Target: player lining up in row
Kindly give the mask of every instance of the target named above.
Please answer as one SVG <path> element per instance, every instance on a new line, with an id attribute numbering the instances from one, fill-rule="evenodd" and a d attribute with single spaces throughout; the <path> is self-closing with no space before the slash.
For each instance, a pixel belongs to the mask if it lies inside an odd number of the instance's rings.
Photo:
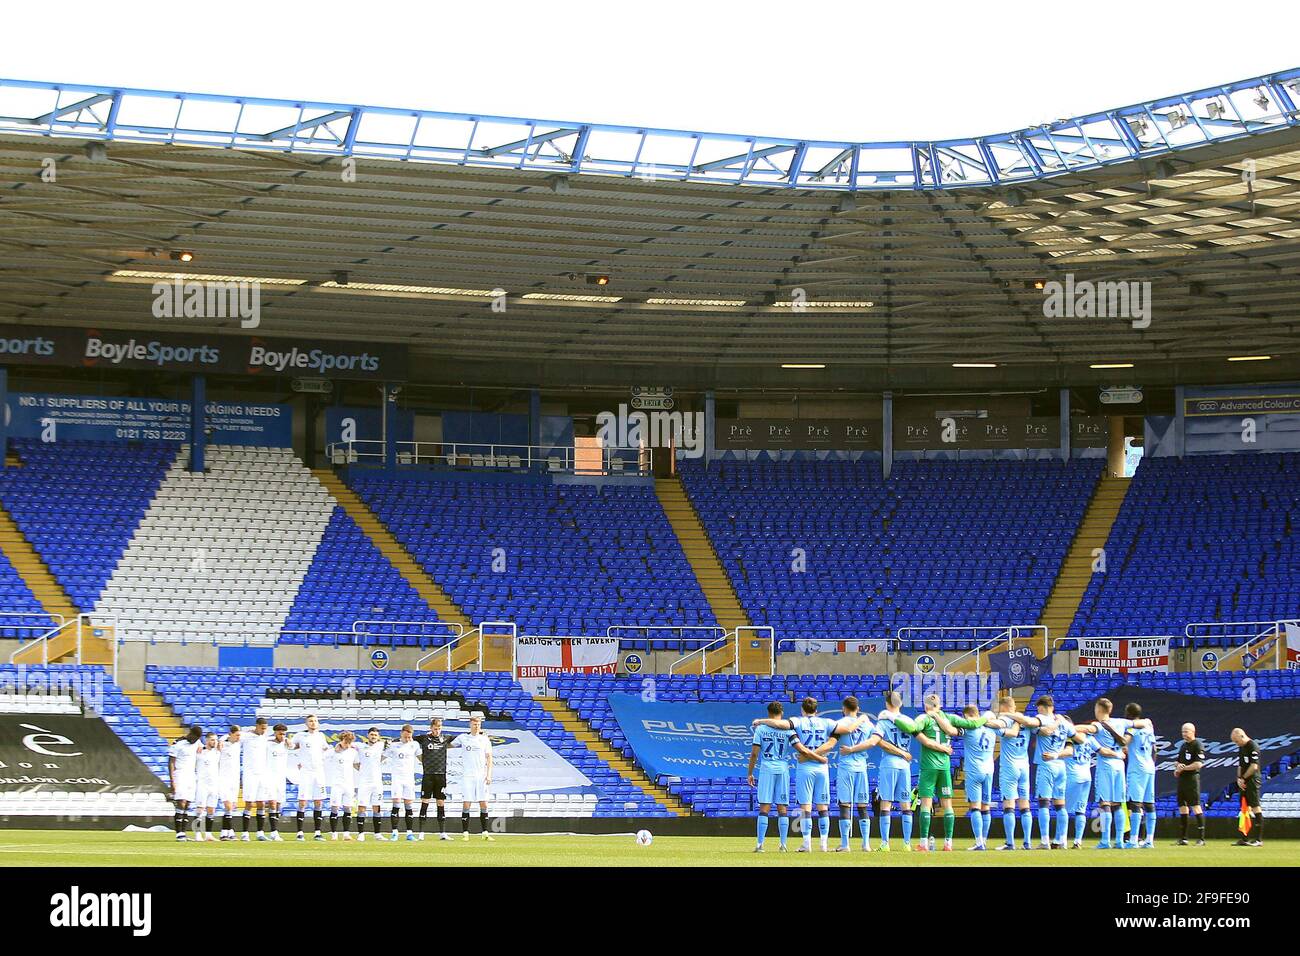
<path id="1" fill-rule="evenodd" d="M 829 848 L 829 752 L 839 746 L 836 787 L 840 811 L 840 852 L 848 852 L 856 807 L 863 851 L 871 849 L 866 750 L 881 748 L 878 786 L 880 851 L 889 852 L 895 804 L 899 807 L 903 851 L 912 850 L 913 827 L 910 741 L 915 738 L 922 748 L 919 782 L 919 850 L 927 852 L 936 793 L 944 812 L 944 851 L 951 851 L 955 820 L 952 804 L 951 738 L 963 735 L 965 786 L 976 850 L 986 850 L 993 817 L 992 785 L 995 757 L 1000 742 L 999 787 L 1002 796 L 1003 850 L 1015 849 L 1018 821 L 1025 849 L 1031 849 L 1034 816 L 1030 808 L 1030 739 L 1037 737 L 1034 760 L 1039 849 L 1081 848 L 1095 762 L 1101 839 L 1098 849 L 1155 846 L 1155 730 L 1136 703 L 1127 705 L 1124 719 L 1112 717 L 1113 705 L 1107 698 L 1096 701 L 1093 722 L 1077 725 L 1055 712 L 1053 698 L 1045 695 L 1036 702 L 1036 715 L 1019 714 L 1011 697 L 999 698 L 996 713 L 981 714 L 975 705 L 966 706 L 962 718 L 943 712 L 936 694 L 925 698 L 925 712 L 911 719 L 901 713 L 901 695 L 890 690 L 875 721 L 860 712 L 856 697 L 845 698 L 841 720 L 818 717 L 816 700 L 805 697 L 798 717 L 785 719 L 781 703 L 769 704 L 767 718 L 756 719 L 748 782 L 758 789 L 757 852 L 763 851 L 772 805 L 777 807 L 780 850 L 787 850 L 790 756 L 796 756 L 796 798 L 807 823 L 800 852 L 811 851 L 811 812 L 816 807 L 821 849 Z M 1189 816 L 1195 818 L 1199 845 L 1204 845 L 1205 824 L 1200 797 L 1200 771 L 1206 757 L 1192 724 L 1184 724 L 1175 769 L 1182 830 L 1178 845 L 1187 845 Z M 1255 821 L 1254 838 L 1237 844 L 1258 846 L 1262 833 L 1259 788 L 1259 749 L 1242 729 L 1233 730 L 1233 740 L 1239 747 L 1238 782 Z M 1121 838 L 1120 807 L 1127 807 L 1134 841 Z M 1074 840 L 1068 843 L 1070 817 L 1074 820 Z"/>
<path id="2" fill-rule="evenodd" d="M 169 770 L 177 841 L 184 841 L 192 820 L 197 841 L 212 840 L 217 807 L 222 807 L 221 841 L 236 840 L 233 820 L 241 794 L 244 803 L 242 840 L 248 843 L 253 822 L 257 841 L 280 840 L 279 821 L 292 766 L 297 786 L 297 840 L 304 841 L 307 809 L 312 811 L 315 841 L 323 841 L 322 822 L 327 801 L 332 839 L 352 840 L 352 806 L 357 806 L 355 825 L 357 840 L 365 840 L 365 814 L 369 810 L 375 839 L 380 839 L 385 790 L 383 776 L 388 773 L 391 810 L 389 840 L 399 840 L 399 819 L 404 809 L 407 841 L 417 839 L 413 828 L 416 762 L 422 765 L 419 840 L 424 838 L 430 800 L 435 801 L 440 839 L 452 839 L 444 830 L 448 748 L 458 748 L 462 754 L 462 840 L 469 840 L 471 804 L 478 803 L 482 838 L 490 842 L 488 803 L 492 771 L 492 746 L 480 714 L 470 716 L 468 732 L 455 737 L 442 733 L 442 718 L 432 718 L 429 732 L 415 736 L 410 725 L 402 727 L 399 741 L 385 741 L 377 728 L 370 728 L 364 741 L 345 729 L 333 745 L 319 728 L 319 718 L 309 714 L 304 732 L 291 736 L 283 723 L 268 729 L 266 718 L 258 718 L 249 734 L 233 724 L 224 739 L 195 725 L 169 749 Z"/>

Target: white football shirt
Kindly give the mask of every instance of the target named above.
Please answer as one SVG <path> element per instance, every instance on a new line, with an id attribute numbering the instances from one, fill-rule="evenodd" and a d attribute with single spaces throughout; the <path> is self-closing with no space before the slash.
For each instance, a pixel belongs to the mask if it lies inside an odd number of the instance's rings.
<path id="1" fill-rule="evenodd" d="M 273 738 L 271 733 L 267 732 L 260 735 L 251 731 L 241 736 L 243 771 L 245 776 L 252 778 L 260 775 L 266 770 L 267 754 L 267 745 Z"/>
<path id="2" fill-rule="evenodd" d="M 220 751 L 214 748 L 205 748 L 197 754 L 197 778 L 200 786 L 215 786 L 218 779 L 218 772 L 220 757 Z"/>
<path id="3" fill-rule="evenodd" d="M 487 770 L 487 756 L 491 753 L 492 747 L 490 736 L 484 732 L 477 734 L 463 733 L 455 739 L 454 744 L 461 749 L 462 757 L 462 771 L 466 777 L 485 778 Z"/>
<path id="4" fill-rule="evenodd" d="M 219 771 L 222 781 L 238 783 L 240 774 L 242 742 L 232 743 L 227 739 L 223 744 L 220 751 L 219 766 Z"/>
<path id="5" fill-rule="evenodd" d="M 293 737 L 293 745 L 299 766 L 303 772 L 323 777 L 326 752 L 331 748 L 323 732 L 318 731 L 303 731 Z"/>
<path id="6" fill-rule="evenodd" d="M 175 759 L 175 775 L 179 779 L 195 775 L 198 752 L 205 747 L 201 741 L 192 743 L 185 739 L 181 739 L 172 744 L 169 750 L 169 756 Z"/>
<path id="7" fill-rule="evenodd" d="M 354 745 L 360 759 L 360 770 L 358 776 L 358 780 L 361 786 L 379 787 L 382 782 L 382 764 L 385 748 L 383 740 L 373 744 L 366 742 Z"/>
<path id="8" fill-rule="evenodd" d="M 353 747 L 349 747 L 341 751 L 335 748 L 331 749 L 327 756 L 327 778 L 332 786 L 347 789 L 355 789 L 355 763 L 359 755 Z"/>
<path id="9" fill-rule="evenodd" d="M 420 760 L 421 746 L 413 740 L 403 742 L 399 740 L 388 745 L 386 752 L 386 758 L 389 764 L 389 771 L 393 780 L 414 781 L 415 769 Z"/>

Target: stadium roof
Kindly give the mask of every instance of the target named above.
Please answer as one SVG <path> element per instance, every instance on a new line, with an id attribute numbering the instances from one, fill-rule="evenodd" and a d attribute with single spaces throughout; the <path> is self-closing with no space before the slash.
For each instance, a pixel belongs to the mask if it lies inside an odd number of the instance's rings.
<path id="1" fill-rule="evenodd" d="M 1300 69 L 1014 133 L 940 143 L 839 144 L 15 81 L 0 81 L 0 322 L 155 329 L 150 288 L 156 272 L 263 279 L 262 332 L 409 342 L 419 380 L 450 383 L 858 388 L 1139 381 L 1145 383 L 1300 377 L 1300 74 Z M 1049 315 L 1042 283 L 1151 282 L 1151 318 Z M 1229 356 L 1273 355 L 1271 362 L 1227 364 Z M 195 255 L 183 266 L 168 257 L 181 249 Z M 953 364 L 997 364 L 997 370 L 952 368 Z M 826 369 L 782 369 L 783 364 L 827 365 Z M 1129 362 L 1133 370 L 1090 369 Z"/>

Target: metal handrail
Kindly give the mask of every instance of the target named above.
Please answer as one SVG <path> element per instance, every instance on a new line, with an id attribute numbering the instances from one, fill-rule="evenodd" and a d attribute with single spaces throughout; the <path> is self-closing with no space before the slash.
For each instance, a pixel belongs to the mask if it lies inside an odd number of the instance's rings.
<path id="1" fill-rule="evenodd" d="M 402 441 L 395 444 L 398 465 L 443 464 L 453 467 L 507 468 L 561 472 L 615 474 L 642 476 L 653 473 L 653 449 L 636 446 L 605 446 L 583 450 L 570 445 L 524 445 L 483 442 L 436 442 Z M 371 439 L 329 443 L 326 447 L 327 461 L 338 464 L 382 464 L 386 462 L 387 449 L 385 441 Z M 599 468 L 581 461 L 585 452 L 600 455 Z"/>
<path id="2" fill-rule="evenodd" d="M 1198 636 L 1211 636 L 1192 634 L 1193 628 L 1249 628 L 1255 633 L 1225 633 L 1218 636 L 1234 639 L 1245 636 L 1246 640 L 1224 653 L 1222 660 L 1229 660 L 1238 655 L 1244 659 L 1245 654 L 1252 645 L 1274 639 L 1273 648 L 1275 669 L 1282 669 L 1284 657 L 1284 629 L 1286 625 L 1300 625 L 1300 619 L 1284 619 L 1273 621 L 1223 622 L 1195 622 L 1187 624 L 1184 629 L 1184 636 L 1194 642 Z M 1264 630 L 1255 630 L 1262 626 Z"/>
<path id="3" fill-rule="evenodd" d="M 68 623 L 66 618 L 60 614 L 21 612 L 0 612 L 0 618 L 7 618 L 11 617 L 26 618 L 44 615 L 57 623 L 51 628 L 45 628 L 41 625 L 24 624 L 4 625 L 23 630 L 38 630 L 42 632 L 26 643 L 21 645 L 10 655 L 9 662 L 13 663 L 18 656 L 26 650 L 43 642 L 42 659 L 42 664 L 48 664 L 48 640 L 61 631 Z"/>
<path id="4" fill-rule="evenodd" d="M 698 653 L 700 656 L 700 674 L 704 675 L 708 652 L 720 646 L 726 647 L 727 640 L 734 636 L 735 631 L 728 631 L 722 636 L 682 656 L 670 663 L 668 670 L 669 676 L 678 673 L 676 667 Z M 736 653 L 733 657 L 732 665 L 733 669 L 738 669 L 738 644 L 736 644 Z"/>
<path id="5" fill-rule="evenodd" d="M 951 668 L 974 655 L 976 670 L 980 669 L 984 650 L 1003 642 L 1008 642 L 1022 636 L 1022 631 L 1035 636 L 1041 632 L 1044 656 L 1049 656 L 1051 647 L 1049 629 L 1044 625 L 1006 625 L 1002 626 L 943 626 L 903 627 L 896 630 L 895 635 L 900 651 L 906 650 L 909 644 L 914 640 L 922 639 L 930 643 L 965 643 L 975 636 L 977 641 L 974 647 L 945 664 L 942 673 L 947 674 Z M 913 638 L 913 634 L 947 633 L 962 632 L 969 636 L 964 638 L 958 637 L 935 637 Z M 984 632 L 996 632 L 992 637 L 979 642 L 977 635 Z"/>
<path id="6" fill-rule="evenodd" d="M 726 628 L 719 625 L 692 625 L 684 626 L 662 625 L 611 625 L 606 628 L 606 637 L 625 639 L 621 633 L 615 633 L 626 631 L 641 632 L 645 634 L 645 640 L 652 640 L 647 633 L 651 631 L 690 632 L 719 632 L 724 638 L 727 633 Z M 677 637 L 678 651 L 682 651 L 686 637 Z"/>

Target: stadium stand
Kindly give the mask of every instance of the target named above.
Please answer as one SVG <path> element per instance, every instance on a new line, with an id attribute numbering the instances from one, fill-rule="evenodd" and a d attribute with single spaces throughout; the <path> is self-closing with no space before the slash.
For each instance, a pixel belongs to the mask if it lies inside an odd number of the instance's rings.
<path id="1" fill-rule="evenodd" d="M 162 641 L 183 640 L 199 633 L 229 640 L 274 643 L 285 622 L 333 512 L 336 503 L 289 449 L 211 446 L 204 475 L 187 470 L 188 447 L 183 445 L 94 608 L 98 613 L 113 616 L 135 634 Z"/>
<path id="2" fill-rule="evenodd" d="M 602 635 L 610 625 L 700 626 L 717 623 L 650 486 L 642 485 L 559 485 L 542 479 L 459 481 L 358 472 L 348 476 L 353 489 L 472 620 L 511 620 L 525 633 Z M 494 571 L 493 560 L 503 562 L 503 570 Z"/>
<path id="3" fill-rule="evenodd" d="M 1294 529 L 1300 518 L 1300 454 L 1258 454 L 1143 459 L 1106 544 L 1107 570 L 1092 576 L 1070 631 L 1071 636 L 1172 635 L 1181 643 L 1185 625 L 1192 622 L 1270 621 L 1293 617 L 1300 606 L 1300 544 Z M 1241 639 L 1208 637 L 1202 643 L 1234 645 Z"/>
<path id="4" fill-rule="evenodd" d="M 437 712 L 452 720 L 477 709 L 492 719 L 511 720 L 533 733 L 591 781 L 598 799 L 522 794 L 502 794 L 493 802 L 497 812 L 515 812 L 530 816 L 658 817 L 671 815 L 663 806 L 621 777 L 556 722 L 508 674 L 398 671 L 387 672 L 284 668 L 221 669 L 150 666 L 145 677 L 185 723 L 220 729 L 233 722 L 250 725 L 257 715 L 301 718 L 315 710 L 323 719 L 355 721 L 359 730 L 375 720 L 412 721 L 419 733 L 427 729 L 429 716 Z"/>
<path id="5" fill-rule="evenodd" d="M 436 624 L 439 619 L 342 507 L 335 507 L 282 630 L 280 641 L 287 644 L 350 643 L 353 639 L 346 634 L 357 621 L 374 620 L 412 624 Z M 388 633 L 369 634 L 361 640 L 379 644 L 436 644 L 441 640 L 435 635 L 422 639 L 418 636 L 407 636 L 405 627 L 401 636 Z"/>
<path id="6" fill-rule="evenodd" d="M 137 444 L 71 441 L 54 443 L 17 439 L 11 443 L 22 464 L 0 471 L 0 500 L 75 605 L 83 613 L 95 609 L 105 587 L 178 451 L 175 444 Z"/>
<path id="7" fill-rule="evenodd" d="M 1001 462 L 904 461 L 895 464 L 892 478 L 883 479 L 878 461 L 720 461 L 707 465 L 683 461 L 681 478 L 753 623 L 772 625 L 782 639 L 852 633 L 880 637 L 904 626 L 989 626 L 1036 624 L 1103 468 L 1100 460 Z M 806 569 L 794 568 L 795 548 L 803 552 Z"/>

